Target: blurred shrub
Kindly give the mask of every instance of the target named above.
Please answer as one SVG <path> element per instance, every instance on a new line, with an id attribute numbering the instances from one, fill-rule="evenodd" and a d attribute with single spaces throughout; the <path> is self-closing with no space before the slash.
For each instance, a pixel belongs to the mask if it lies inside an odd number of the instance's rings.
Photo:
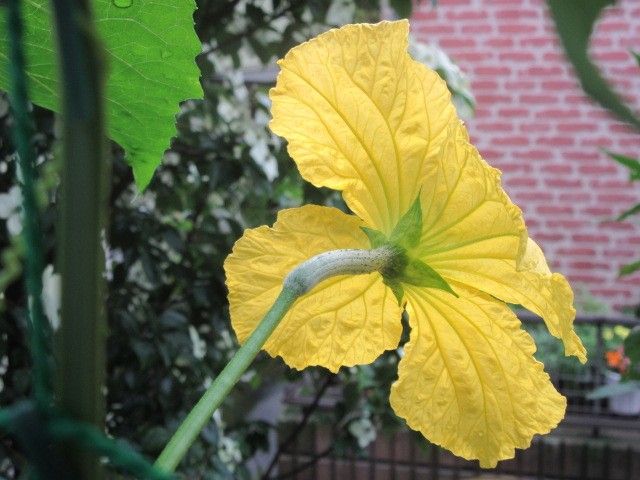
<path id="1" fill-rule="evenodd" d="M 332 2 L 287 0 L 266 2 L 201 0 L 194 19 L 204 48 L 199 60 L 205 99 L 184 102 L 178 120 L 178 134 L 148 190 L 138 193 L 120 148 L 113 145 L 110 226 L 104 237 L 109 321 L 107 403 L 107 428 L 112 435 L 125 439 L 148 456 L 156 456 L 174 430 L 238 347 L 229 326 L 222 263 L 236 240 L 247 227 L 273 223 L 276 211 L 305 203 L 322 203 L 344 208 L 339 195 L 318 189 L 301 180 L 281 141 L 267 130 L 269 70 L 261 83 L 248 83 L 243 72 L 258 72 L 296 44 L 330 27 L 355 20 L 378 20 L 379 5 L 375 1 L 336 0 Z M 335 426 L 335 451 L 361 451 L 375 436 L 376 428 L 400 425 L 388 406 L 388 389 L 396 376 L 398 352 L 387 352 L 375 365 L 342 370 L 337 380 L 321 369 L 310 369 L 303 374 L 289 369 L 279 360 L 260 356 L 193 447 L 180 468 L 185 478 L 250 478 L 246 460 L 267 446 L 268 435 L 278 424 L 250 419 L 245 415 L 275 386 L 298 380 L 311 397 L 324 384 L 338 385 L 343 393 L 332 412 L 309 412 L 309 421 L 321 421 Z M 7 405 L 26 395 L 30 387 L 28 356 L 24 345 L 26 327 L 24 290 L 16 279 L 6 287 L 0 325 L 0 404 Z M 54 117 L 47 111 L 35 109 L 38 133 L 34 139 L 46 190 L 43 217 L 47 244 L 46 301 L 50 319 L 55 323 L 57 279 L 53 273 L 56 190 L 54 151 Z M 16 253 L 14 236 L 19 230 L 19 206 L 12 181 L 16 169 L 8 129 L 11 123 L 4 98 L 0 103 L 1 134 L 0 179 L 0 250 Z M 433 65 L 448 80 L 456 97 L 468 107 L 474 105 L 460 69 L 434 47 L 429 47 Z M 0 474 L 11 479 L 21 471 L 21 457 L 10 440 L 2 439 L 0 449 Z"/>

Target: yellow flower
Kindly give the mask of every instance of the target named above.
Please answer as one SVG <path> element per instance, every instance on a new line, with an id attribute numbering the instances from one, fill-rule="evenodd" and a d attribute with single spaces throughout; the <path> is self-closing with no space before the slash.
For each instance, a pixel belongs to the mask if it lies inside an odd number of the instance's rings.
<path id="1" fill-rule="evenodd" d="M 447 87 L 437 74 L 411 59 L 407 53 L 408 22 L 404 21 L 364 25 L 350 25 L 328 32 L 291 50 L 279 64 L 282 69 L 272 92 L 272 131 L 288 139 L 288 150 L 304 178 L 315 185 L 340 190 L 353 216 L 332 208 L 311 205 L 281 211 L 274 226 L 248 230 L 236 244 L 225 265 L 233 327 L 242 343 L 251 333 L 279 294 L 284 277 L 298 264 L 321 252 L 343 248 L 366 249 L 389 242 L 402 247 L 407 263 L 403 273 L 386 279 L 379 273 L 326 279 L 297 301 L 265 344 L 265 350 L 297 369 L 319 364 L 335 372 L 341 367 L 373 362 L 385 349 L 397 349 L 401 333 L 401 313 L 406 307 L 411 331 L 389 399 L 394 410 L 412 428 L 456 454 L 488 466 L 514 455 L 514 448 L 527 448 L 534 434 L 548 432 L 563 418 L 566 401 L 554 388 L 542 365 L 534 359 L 535 344 L 505 302 L 521 305 L 543 317 L 551 333 L 563 341 L 566 353 L 585 361 L 585 350 L 573 329 L 574 310 L 572 289 L 561 275 L 550 272 L 541 249 L 528 237 L 521 213 L 501 188 L 499 172 L 488 165 L 472 145 L 453 107 Z"/>

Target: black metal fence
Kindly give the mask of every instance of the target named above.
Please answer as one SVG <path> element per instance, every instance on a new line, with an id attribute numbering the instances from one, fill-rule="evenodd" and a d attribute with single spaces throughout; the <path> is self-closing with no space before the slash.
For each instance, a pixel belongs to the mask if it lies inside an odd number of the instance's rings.
<path id="1" fill-rule="evenodd" d="M 496 478 L 586 480 L 636 480 L 640 478 L 640 449 L 629 445 L 621 449 L 591 442 L 578 442 L 565 439 L 537 439 L 527 451 L 518 451 L 515 459 L 499 463 L 497 468 L 490 470 L 481 470 L 476 462 L 469 462 L 455 457 L 447 451 L 434 446 L 418 447 L 400 433 L 376 442 L 366 457 L 352 458 L 325 457 L 315 462 L 314 453 L 308 450 L 299 452 L 293 451 L 282 458 L 281 472 L 295 472 L 289 477 L 300 480 L 335 479 L 370 480 L 432 480 L 445 479 Z"/>
<path id="2" fill-rule="evenodd" d="M 345 458 L 325 454 L 331 450 L 331 435 L 329 429 L 309 427 L 281 458 L 280 472 L 291 472 L 290 478 L 300 480 L 348 479 L 357 480 L 425 480 L 486 478 L 503 479 L 605 480 L 640 480 L 640 415 L 618 415 L 612 412 L 608 400 L 588 400 L 587 394 L 605 382 L 604 354 L 605 350 L 604 329 L 617 325 L 632 327 L 640 324 L 638 320 L 631 318 L 613 318 L 602 316 L 579 316 L 575 323 L 594 329 L 596 344 L 589 352 L 590 362 L 582 368 L 573 368 L 568 371 L 558 368 L 549 372 L 556 386 L 568 399 L 567 415 L 558 428 L 550 435 L 535 438 L 530 449 L 519 451 L 514 459 L 502 462 L 495 469 L 481 470 L 477 462 L 463 460 L 436 446 L 427 444 L 408 432 L 400 432 L 386 436 L 380 435 L 363 456 Z M 534 316 L 520 315 L 521 320 L 528 324 L 540 323 L 540 319 Z"/>

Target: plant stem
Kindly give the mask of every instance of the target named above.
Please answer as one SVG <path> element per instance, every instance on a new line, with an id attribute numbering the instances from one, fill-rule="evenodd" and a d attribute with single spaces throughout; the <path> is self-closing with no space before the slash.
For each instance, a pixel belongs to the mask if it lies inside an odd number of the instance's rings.
<path id="1" fill-rule="evenodd" d="M 102 274 L 104 263 L 100 236 L 106 222 L 106 207 L 109 167 L 104 120 L 104 72 L 101 53 L 91 15 L 91 2 L 87 0 L 52 0 L 62 85 L 63 152 L 64 158 L 61 174 L 60 222 L 58 226 L 58 261 L 62 276 L 62 322 L 56 338 L 58 367 L 57 384 L 60 409 L 69 417 L 95 425 L 101 432 L 104 427 L 104 398 L 106 323 L 104 312 L 104 281 Z M 77 478 L 101 480 L 105 476 L 96 453 L 89 452 L 70 442 L 63 451 L 64 459 Z"/>
<path id="2" fill-rule="evenodd" d="M 381 247 L 373 250 L 359 250 L 345 249 L 326 252 L 315 256 L 300 264 L 285 277 L 282 290 L 273 305 L 253 332 L 197 403 L 172 437 L 156 461 L 155 466 L 167 471 L 173 472 L 208 421 L 246 370 L 281 320 L 299 297 L 307 292 L 320 282 L 332 276 L 351 274 L 362 274 L 380 271 L 397 261 L 398 251 L 389 247 Z"/>
<path id="3" fill-rule="evenodd" d="M 168 471 L 173 471 L 177 466 L 206 424 L 232 388 L 249 366 L 266 341 L 298 297 L 298 292 L 290 288 L 283 288 L 274 304 L 258 326 L 207 390 L 185 419 L 171 439 L 157 460 L 155 466 Z"/>

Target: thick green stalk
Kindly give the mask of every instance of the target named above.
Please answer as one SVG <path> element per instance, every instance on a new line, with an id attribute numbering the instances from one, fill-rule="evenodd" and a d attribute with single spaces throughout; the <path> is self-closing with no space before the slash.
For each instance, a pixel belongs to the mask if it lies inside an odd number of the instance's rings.
<path id="1" fill-rule="evenodd" d="M 69 417 L 95 425 L 100 430 L 104 429 L 104 398 L 106 322 L 104 315 L 103 277 L 104 257 L 101 249 L 100 236 L 105 224 L 106 212 L 108 166 L 104 120 L 102 56 L 97 44 L 89 0 L 52 0 L 62 85 L 63 157 L 61 180 L 60 222 L 58 226 L 58 261 L 62 276 L 62 323 L 56 339 L 58 367 L 57 381 L 59 406 Z M 99 480 L 105 477 L 96 455 L 71 442 L 64 450 L 65 462 L 77 478 Z"/>
<path id="2" fill-rule="evenodd" d="M 389 247 L 382 247 L 372 250 L 337 250 L 324 253 L 311 258 L 297 267 L 285 278 L 282 290 L 271 308 L 253 332 L 197 403 L 172 437 L 154 464 L 165 471 L 174 471 L 202 430 L 211 419 L 213 414 L 252 362 L 276 327 L 297 299 L 323 280 L 336 275 L 361 274 L 381 271 L 397 260 L 398 251 Z"/>

